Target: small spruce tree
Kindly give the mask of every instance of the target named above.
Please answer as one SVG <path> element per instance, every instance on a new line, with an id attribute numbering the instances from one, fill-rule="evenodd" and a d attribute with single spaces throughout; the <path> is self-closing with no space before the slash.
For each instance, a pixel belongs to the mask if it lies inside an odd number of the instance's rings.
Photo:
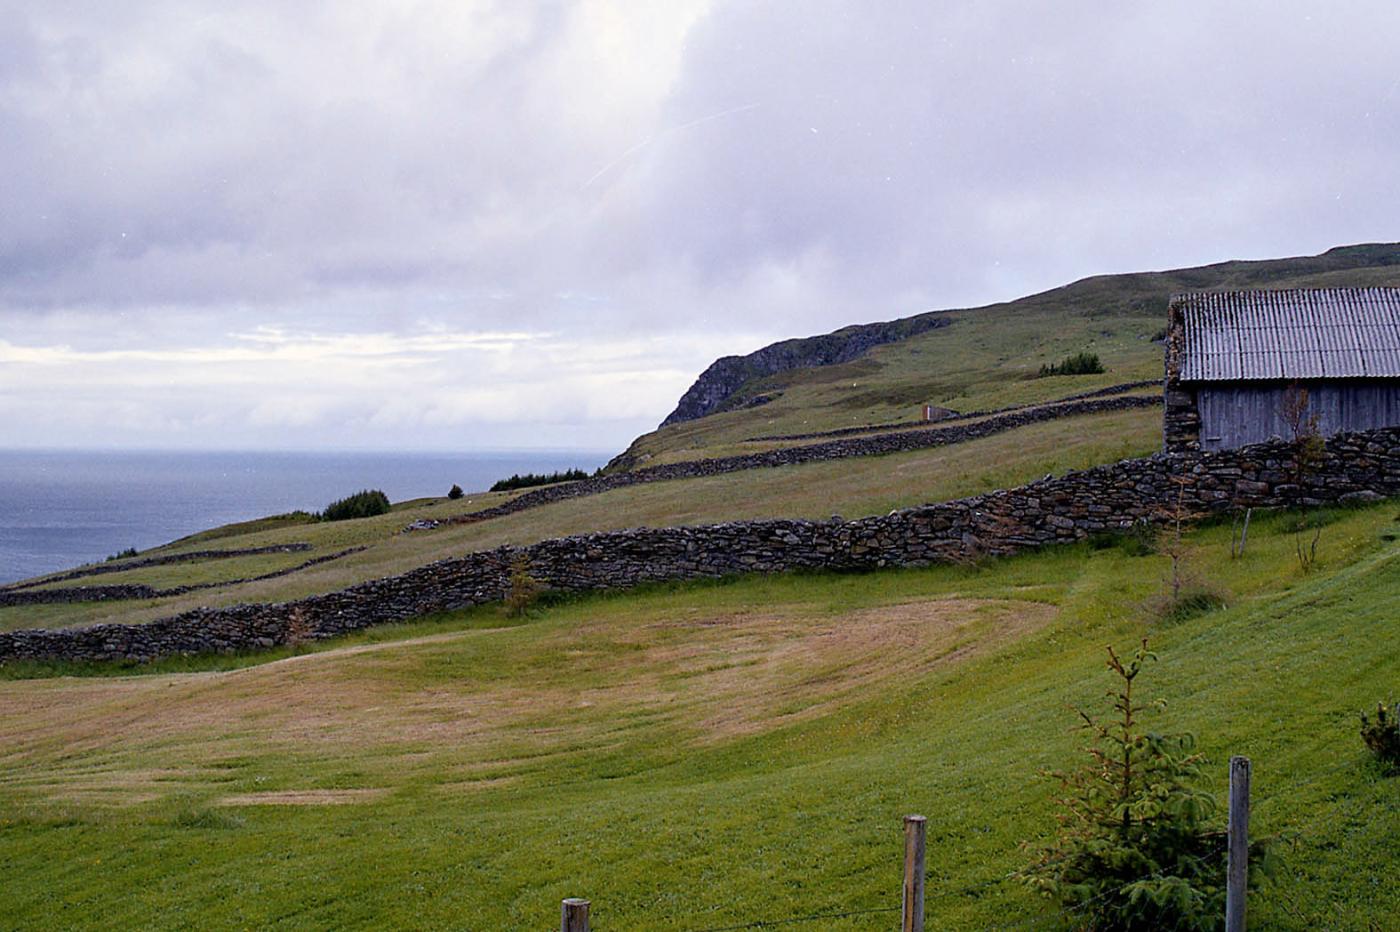
<path id="1" fill-rule="evenodd" d="M 529 558 L 521 552 L 512 562 L 508 585 L 504 600 L 506 613 L 510 617 L 520 617 L 525 615 L 538 599 L 543 589 L 542 585 L 529 571 Z"/>
<path id="2" fill-rule="evenodd" d="M 1096 930 L 1215 929 L 1223 917 L 1225 890 L 1225 833 L 1209 823 L 1218 806 L 1211 795 L 1195 787 L 1203 761 L 1190 734 L 1165 734 L 1146 729 L 1141 719 L 1147 709 L 1162 703 L 1144 704 L 1134 693 L 1135 682 L 1147 664 L 1156 659 L 1145 640 L 1126 662 L 1109 647 L 1108 667 L 1118 680 L 1117 689 L 1109 693 L 1116 713 L 1111 721 L 1099 720 L 1081 711 L 1082 726 L 1093 738 L 1088 762 L 1075 772 L 1049 774 L 1062 785 L 1060 835 L 1052 844 L 1035 852 L 1035 861 L 1018 876 L 1033 889 L 1057 901 L 1082 927 Z"/>
<path id="3" fill-rule="evenodd" d="M 451 500 L 457 500 L 464 497 L 464 493 L 461 487 L 454 483 L 449 490 L 448 497 Z"/>
<path id="4" fill-rule="evenodd" d="M 1361 734 L 1364 742 L 1373 753 L 1384 769 L 1393 773 L 1400 773 L 1400 701 L 1393 701 L 1388 709 L 1384 702 L 1378 704 L 1376 718 L 1374 722 L 1363 712 L 1361 716 L 1362 727 Z"/>

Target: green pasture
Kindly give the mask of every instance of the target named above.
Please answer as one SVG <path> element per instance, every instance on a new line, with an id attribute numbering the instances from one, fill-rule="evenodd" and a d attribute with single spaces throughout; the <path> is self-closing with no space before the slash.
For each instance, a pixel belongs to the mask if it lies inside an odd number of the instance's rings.
<path id="1" fill-rule="evenodd" d="M 1195 731 L 1210 760 L 1210 788 L 1223 799 L 1228 756 L 1245 753 L 1254 761 L 1255 833 L 1279 836 L 1285 870 L 1251 899 L 1251 917 L 1263 929 L 1377 929 L 1399 912 L 1400 796 L 1360 745 L 1357 716 L 1400 682 L 1400 525 L 1395 502 L 1313 515 L 1257 514 L 1244 558 L 1230 560 L 1228 524 L 1189 533 L 1188 576 L 1226 594 L 1229 606 L 1165 625 L 1147 608 L 1163 590 L 1168 561 L 1109 539 L 970 566 L 843 575 L 799 574 L 658 587 L 546 604 L 518 625 L 487 608 L 380 630 L 288 655 L 172 661 L 148 672 L 98 667 L 5 668 L 0 697 L 0 865 L 6 878 L 5 924 L 20 928 L 147 927 L 546 929 L 557 919 L 560 898 L 591 897 L 596 929 L 695 929 L 898 906 L 901 816 L 912 811 L 929 816 L 929 913 L 932 928 L 1057 927 L 1052 910 L 1007 877 L 1027 860 L 1019 845 L 1053 833 L 1053 787 L 1038 771 L 1076 764 L 1083 743 L 1070 708 L 1103 709 L 1105 644 L 1127 649 L 1147 635 L 1162 658 L 1139 683 L 1167 703 L 1158 727 Z M 1323 524 L 1318 565 L 1306 573 L 1296 561 L 1296 529 L 1305 521 Z M 890 913 L 868 913 L 810 928 L 888 929 Z"/>

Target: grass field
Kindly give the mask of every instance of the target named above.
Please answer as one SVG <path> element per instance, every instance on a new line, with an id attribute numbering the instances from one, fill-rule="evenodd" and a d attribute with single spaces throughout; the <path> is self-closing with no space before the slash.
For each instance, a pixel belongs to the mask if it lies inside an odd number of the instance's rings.
<path id="1" fill-rule="evenodd" d="M 4 668 L 0 689 L 0 850 L 8 927 L 549 928 L 565 895 L 592 897 L 596 929 L 695 929 L 899 904 L 899 817 L 914 810 L 929 816 L 929 909 L 931 928 L 988 928 L 1047 919 L 1046 907 L 1005 877 L 1026 861 L 1017 844 L 1053 831 L 1052 787 L 1036 771 L 1075 764 L 1081 743 L 1069 706 L 1101 707 L 1104 644 L 1127 648 L 1147 632 L 1162 655 L 1143 685 L 1169 702 L 1161 724 L 1197 733 L 1210 759 L 1210 789 L 1223 798 L 1227 756 L 1240 752 L 1254 759 L 1255 833 L 1284 835 L 1285 872 L 1251 901 L 1252 920 L 1266 928 L 1374 929 L 1400 913 L 1400 796 L 1363 751 L 1355 717 L 1400 682 L 1400 550 L 1395 502 L 1326 514 L 1318 568 L 1303 574 L 1295 559 L 1292 515 L 1257 515 L 1247 556 L 1229 560 L 1227 526 L 1193 532 L 1192 571 L 1230 592 L 1229 606 L 1170 626 L 1148 624 L 1143 604 L 1162 588 L 1166 558 L 1083 544 L 975 566 L 849 575 L 797 575 L 671 586 L 554 604 L 512 628 L 488 608 L 365 634 L 301 655 L 170 661 L 140 676 L 92 668 Z M 810 928 L 888 929 L 892 916 L 877 912 Z"/>
<path id="2" fill-rule="evenodd" d="M 553 536 L 647 525 L 692 524 L 761 517 L 827 518 L 835 512 L 851 519 L 1023 483 L 1045 475 L 1152 452 L 1160 445 L 1160 413 L 1155 409 L 1140 409 L 1042 423 L 956 445 L 878 457 L 865 457 L 646 484 L 564 501 L 475 524 L 448 526 L 427 532 L 399 533 L 413 519 L 482 507 L 500 496 L 471 496 L 472 505 L 437 501 L 406 505 L 383 517 L 341 522 L 276 527 L 218 539 L 223 548 L 257 547 L 301 541 L 313 543 L 313 552 L 277 554 L 147 568 L 72 581 L 65 585 L 135 583 L 163 587 L 194 579 L 211 581 L 256 575 L 359 544 L 368 550 L 284 577 L 151 601 L 0 608 L 0 630 L 119 621 L 146 621 L 200 605 L 282 600 L 342 588 L 358 581 L 402 572 L 430 561 L 503 544 L 526 544 Z"/>

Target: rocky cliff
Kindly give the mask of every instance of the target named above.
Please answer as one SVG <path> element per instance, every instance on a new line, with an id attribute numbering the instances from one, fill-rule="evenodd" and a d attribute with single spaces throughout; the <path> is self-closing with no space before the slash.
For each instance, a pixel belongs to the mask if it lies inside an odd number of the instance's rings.
<path id="1" fill-rule="evenodd" d="M 723 357 L 711 364 L 681 398 L 675 410 L 662 422 L 661 426 L 692 420 L 729 408 L 728 403 L 745 383 L 753 379 L 790 370 L 842 363 L 855 359 L 873 347 L 901 340 L 949 324 L 949 319 L 934 312 L 899 320 L 851 326 L 827 334 L 778 342 L 744 356 Z"/>

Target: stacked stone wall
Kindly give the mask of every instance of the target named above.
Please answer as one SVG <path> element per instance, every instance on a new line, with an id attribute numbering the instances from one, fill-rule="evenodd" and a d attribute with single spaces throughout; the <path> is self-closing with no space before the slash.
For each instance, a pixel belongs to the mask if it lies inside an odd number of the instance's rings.
<path id="1" fill-rule="evenodd" d="M 554 590 L 576 591 L 625 588 L 648 582 L 803 569 L 850 570 L 923 565 L 1010 554 L 1170 517 L 1179 500 L 1189 512 L 1210 513 L 1241 507 L 1273 507 L 1371 500 L 1400 494 L 1400 427 L 1329 438 L 1320 465 L 1300 477 L 1291 446 L 1278 442 L 1213 453 L 1163 454 L 1093 468 L 1007 490 L 850 521 L 769 520 L 591 534 L 468 554 L 336 592 L 286 603 L 201 609 L 142 625 L 101 625 L 88 628 L 0 633 L 0 658 L 147 659 L 165 655 L 245 650 L 285 643 L 293 636 L 325 638 L 377 624 L 497 601 L 505 595 L 512 563 L 523 557 L 532 575 Z"/>
<path id="2" fill-rule="evenodd" d="M 765 435 L 746 438 L 746 442 L 771 442 L 816 439 L 857 435 L 879 431 L 928 429 L 934 424 L 942 426 L 962 421 L 1066 404 L 1072 402 L 1118 395 L 1131 391 L 1153 386 L 1159 386 L 1160 382 L 1154 380 L 1122 383 L 1095 390 L 1083 392 L 1048 401 L 1017 405 L 999 409 L 976 410 L 969 412 L 952 412 L 933 421 L 904 421 L 854 426 L 823 431 L 780 435 Z M 946 412 L 951 409 L 938 409 Z"/>
<path id="3" fill-rule="evenodd" d="M 429 529 L 446 524 L 469 524 L 556 502 L 649 482 L 707 477 L 752 469 L 780 467 L 854 457 L 892 454 L 960 443 L 1034 424 L 1062 418 L 1161 405 L 1160 398 L 1140 396 L 1127 396 L 1096 400 L 1087 400 L 1009 412 L 967 425 L 933 427 L 869 436 L 855 437 L 736 456 L 679 462 L 538 488 L 498 505 L 445 520 L 423 520 L 409 527 L 413 530 Z"/>
<path id="4" fill-rule="evenodd" d="M 0 592 L 9 592 L 92 576 L 124 572 L 131 570 L 178 563 L 279 553 L 305 552 L 312 549 L 311 544 L 304 542 L 242 549 L 190 551 L 174 554 L 117 560 L 83 567 L 65 573 L 46 576 L 40 579 L 0 586 Z"/>
<path id="5" fill-rule="evenodd" d="M 310 567 L 326 563 L 365 550 L 366 546 L 356 546 L 304 561 L 293 566 L 250 577 L 242 577 L 207 583 L 178 586 L 160 589 L 144 584 L 122 584 L 57 588 L 36 588 L 18 587 L 8 590 L 0 589 L 0 608 L 39 604 L 55 604 L 152 599 L 182 595 L 190 592 L 227 587 L 286 576 Z M 299 552 L 311 545 L 292 545 L 287 547 L 262 548 L 244 553 Z M 140 565 L 151 566 L 184 561 L 148 561 Z M 61 578 L 80 578 L 86 574 L 70 575 Z M 137 568 L 129 565 L 123 569 Z"/>

